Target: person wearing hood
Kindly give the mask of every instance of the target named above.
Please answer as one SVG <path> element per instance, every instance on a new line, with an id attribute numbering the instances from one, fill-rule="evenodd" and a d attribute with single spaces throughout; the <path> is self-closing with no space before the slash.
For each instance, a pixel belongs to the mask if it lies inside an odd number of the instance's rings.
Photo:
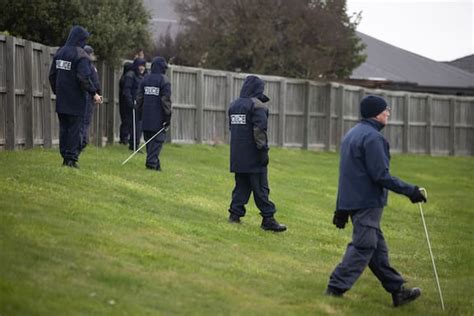
<path id="1" fill-rule="evenodd" d="M 286 226 L 278 223 L 274 217 L 276 210 L 274 203 L 269 200 L 269 191 L 267 168 L 269 161 L 268 151 L 269 151 L 267 132 L 268 119 L 269 111 L 265 104 L 269 99 L 264 93 L 265 83 L 259 77 L 250 75 L 245 80 L 241 89 L 240 97 L 232 102 L 228 111 L 230 126 L 230 171 L 235 175 L 235 186 L 233 190 L 228 219 L 230 223 L 241 223 L 241 217 L 245 216 L 246 212 L 245 206 L 248 202 L 251 193 L 263 219 L 261 225 L 261 229 L 278 232 L 286 231 Z"/>
<path id="2" fill-rule="evenodd" d="M 123 93 L 125 80 L 126 75 L 132 66 L 132 62 L 125 62 L 123 66 L 123 71 L 119 81 L 119 110 L 121 121 L 119 132 L 119 143 L 125 145 L 129 144 L 130 135 L 130 131 L 133 127 L 133 117 L 132 110 L 127 104 L 126 99 Z"/>
<path id="3" fill-rule="evenodd" d="M 164 58 L 158 56 L 153 59 L 151 67 L 151 73 L 146 75 L 140 84 L 137 95 L 137 108 L 142 118 L 142 128 L 145 142 L 150 141 L 146 146 L 147 156 L 145 165 L 147 169 L 162 171 L 159 156 L 166 138 L 166 130 L 170 124 L 171 116 L 171 85 L 169 80 L 165 74 L 167 70 L 168 66 Z M 156 135 L 159 130 L 163 131 Z"/>
<path id="4" fill-rule="evenodd" d="M 83 126 L 81 134 L 82 139 L 81 144 L 81 151 L 85 149 L 89 142 L 89 128 L 91 121 L 93 110 L 94 102 L 89 94 L 87 96 L 87 103 L 86 112 L 84 117 Z M 91 76 L 92 84 L 96 87 L 98 95 L 102 95 L 101 90 L 101 86 L 98 73 L 97 68 L 93 65 L 92 60 L 94 57 L 94 51 L 93 47 L 89 45 L 85 45 L 84 49 L 91 59 Z"/>
<path id="5" fill-rule="evenodd" d="M 348 131 L 342 140 L 340 151 L 339 178 L 336 208 L 333 218 L 333 224 L 340 229 L 344 228 L 350 216 L 353 226 L 352 240 L 348 245 L 341 262 L 332 273 L 325 294 L 340 297 L 351 288 L 367 266 L 379 280 L 386 291 L 391 293 L 393 306 L 397 307 L 413 301 L 420 296 L 421 292 L 420 288 L 404 288 L 405 279 L 389 264 L 388 249 L 380 225 L 383 209 L 387 202 L 388 190 L 407 196 L 413 203 L 426 202 L 426 199 L 417 186 L 406 183 L 390 174 L 389 169 L 390 156 L 389 144 L 380 131 L 384 128 L 390 115 L 390 109 L 384 99 L 377 96 L 369 95 L 361 100 L 360 105 L 361 121 Z"/>
<path id="6" fill-rule="evenodd" d="M 58 115 L 60 125 L 59 138 L 60 153 L 63 159 L 63 165 L 71 167 L 78 168 L 78 162 L 81 146 L 81 135 L 83 120 L 86 113 L 88 93 L 96 105 L 102 103 L 102 99 L 92 81 L 91 62 L 89 56 L 83 49 L 90 34 L 82 26 L 73 26 L 70 32 L 67 40 L 64 46 L 58 49 L 53 59 L 49 74 L 49 80 L 53 93 L 56 94 L 56 111 Z"/>
<path id="7" fill-rule="evenodd" d="M 141 58 L 135 58 L 130 69 L 126 74 L 124 79 L 123 88 L 123 96 L 126 107 L 128 107 L 132 113 L 135 108 L 137 94 L 140 83 L 145 75 L 146 65 L 146 61 Z M 133 119 L 130 127 L 129 150 L 135 151 L 139 147 L 141 136 L 142 129 L 141 128 L 141 118 L 138 112 L 135 116 L 135 132 L 133 129 Z M 135 134 L 135 140 L 133 137 Z"/>

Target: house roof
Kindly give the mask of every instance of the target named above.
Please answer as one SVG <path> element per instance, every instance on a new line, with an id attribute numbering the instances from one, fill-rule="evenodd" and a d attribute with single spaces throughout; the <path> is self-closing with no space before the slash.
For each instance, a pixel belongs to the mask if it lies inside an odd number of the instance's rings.
<path id="1" fill-rule="evenodd" d="M 444 62 L 447 64 L 461 69 L 468 72 L 473 73 L 474 73 L 474 54 L 473 54 L 448 62 Z"/>
<path id="2" fill-rule="evenodd" d="M 362 33 L 356 32 L 366 46 L 365 51 L 367 58 L 365 62 L 353 71 L 350 79 L 372 79 L 406 83 L 414 83 L 420 86 L 429 86 L 469 88 L 474 88 L 474 74 L 468 72 L 441 62 L 437 62 L 428 58 L 412 53 Z"/>

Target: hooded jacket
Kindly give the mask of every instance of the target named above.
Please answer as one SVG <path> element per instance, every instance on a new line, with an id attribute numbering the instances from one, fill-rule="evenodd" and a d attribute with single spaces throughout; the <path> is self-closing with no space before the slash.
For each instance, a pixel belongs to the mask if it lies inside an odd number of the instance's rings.
<path id="1" fill-rule="evenodd" d="M 123 71 L 119 81 L 119 102 L 120 106 L 124 106 L 126 105 L 126 101 L 123 92 L 125 81 L 125 77 L 128 72 L 131 68 L 132 67 L 132 63 L 130 62 L 126 62 L 123 66 Z"/>
<path id="2" fill-rule="evenodd" d="M 85 114 L 87 101 L 87 92 L 92 96 L 98 91 L 92 82 L 91 63 L 89 55 L 83 49 L 89 34 L 82 26 L 74 26 L 71 30 L 65 45 L 58 50 L 55 55 L 52 62 L 49 75 L 49 79 L 52 90 L 56 95 L 56 112 L 69 115 L 82 116 Z"/>
<path id="3" fill-rule="evenodd" d="M 404 182 L 397 178 L 390 175 L 389 169 L 390 159 L 389 144 L 380 132 L 384 125 L 373 119 L 363 119 L 350 130 L 349 130 L 342 140 L 340 151 L 339 180 L 336 210 L 356 210 L 370 208 L 383 208 L 387 203 L 388 190 L 409 196 L 415 190 L 414 186 Z"/>
<path id="4" fill-rule="evenodd" d="M 133 109 L 135 103 L 138 90 L 140 83 L 143 79 L 143 75 L 139 73 L 139 66 L 146 65 L 146 61 L 140 58 L 136 58 L 133 62 L 132 66 L 125 75 L 123 86 L 123 99 L 126 105 L 131 109 Z"/>
<path id="5" fill-rule="evenodd" d="M 240 93 L 240 97 L 231 103 L 228 113 L 230 126 L 230 171 L 237 173 L 260 173 L 266 171 L 268 160 L 265 162 L 264 156 L 268 158 L 267 154 L 268 150 L 267 128 L 268 120 L 268 108 L 263 104 L 270 99 L 263 94 L 265 84 L 261 79 L 256 76 L 248 76 L 244 82 Z"/>
<path id="6" fill-rule="evenodd" d="M 140 84 L 137 96 L 137 109 L 142 112 L 142 129 L 145 131 L 156 131 L 160 130 L 165 122 L 169 124 L 171 117 L 171 85 L 168 78 L 165 74 L 168 67 L 164 58 L 160 57 L 155 57 L 152 62 L 151 69 L 151 73 L 146 75 Z"/>

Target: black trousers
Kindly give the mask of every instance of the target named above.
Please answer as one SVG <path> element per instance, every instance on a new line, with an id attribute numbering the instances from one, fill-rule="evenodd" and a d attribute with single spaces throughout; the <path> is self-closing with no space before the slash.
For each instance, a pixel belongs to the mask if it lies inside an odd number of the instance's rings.
<path id="1" fill-rule="evenodd" d="M 133 110 L 122 102 L 120 102 L 119 107 L 121 121 L 120 128 L 119 136 L 120 138 L 120 142 L 124 144 L 128 143 L 130 138 L 130 131 L 132 130 L 133 122 Z"/>
<path id="2" fill-rule="evenodd" d="M 129 149 L 134 151 L 139 148 L 142 134 L 142 125 L 141 114 L 139 111 L 135 111 L 135 131 L 134 133 L 133 126 L 134 128 L 133 122 L 133 118 L 132 116 L 129 132 Z M 134 144 L 134 139 L 133 137 L 135 134 L 135 142 Z M 132 114 L 133 116 L 133 111 Z"/>
<path id="3" fill-rule="evenodd" d="M 267 172 L 261 173 L 235 173 L 235 186 L 232 193 L 232 200 L 230 206 L 229 212 L 241 217 L 245 216 L 246 212 L 245 206 L 248 202 L 252 192 L 255 203 L 259 210 L 262 217 L 272 217 L 276 211 L 274 203 L 269 200 L 269 195 L 270 191 L 268 181 Z"/>
<path id="4" fill-rule="evenodd" d="M 159 155 L 162 149 L 164 141 L 166 140 L 166 133 L 167 132 L 163 131 L 148 143 L 146 146 L 147 155 L 146 160 L 146 166 L 152 168 L 156 169 L 160 169 L 161 165 Z M 145 142 L 148 140 L 158 132 L 156 131 L 143 131 L 144 138 Z"/>
<path id="5" fill-rule="evenodd" d="M 328 286 L 336 288 L 345 292 L 350 289 L 363 272 L 367 266 L 378 279 L 387 292 L 392 293 L 397 290 L 403 285 L 404 281 L 403 277 L 389 264 L 388 249 L 383 234 L 379 227 L 379 223 L 374 223 L 373 219 L 380 218 L 383 208 L 372 208 L 355 211 L 351 217 L 353 224 L 352 242 L 348 244 L 346 251 L 341 262 L 331 274 Z"/>
<path id="6" fill-rule="evenodd" d="M 88 97 L 88 102 L 85 115 L 84 114 L 83 122 L 83 126 L 81 132 L 81 147 L 80 149 L 81 151 L 88 145 L 89 141 L 89 130 L 92 118 L 93 111 L 94 107 L 93 106 L 93 102 L 89 96 Z"/>
<path id="7" fill-rule="evenodd" d="M 59 113 L 58 112 L 59 124 L 60 122 L 59 139 L 59 144 L 61 156 L 66 160 L 78 161 L 81 148 L 81 134 L 83 126 L 83 116 L 77 116 Z"/>

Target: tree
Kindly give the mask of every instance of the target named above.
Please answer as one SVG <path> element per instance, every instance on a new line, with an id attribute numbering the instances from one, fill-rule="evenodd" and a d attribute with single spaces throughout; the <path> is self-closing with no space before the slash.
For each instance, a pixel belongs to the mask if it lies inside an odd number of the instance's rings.
<path id="1" fill-rule="evenodd" d="M 174 43 L 176 59 L 188 65 L 231 70 L 313 79 L 326 78 L 344 78 L 366 59 L 362 54 L 364 47 L 354 31 L 359 20 L 352 21 L 346 14 L 345 0 L 258 0 L 179 0 L 176 7 L 183 30 L 176 38 Z"/>
<path id="2" fill-rule="evenodd" d="M 148 30 L 149 14 L 145 9 L 141 0 L 20 0 L 0 0 L 2 11 L 0 18 L 0 31 L 7 31 L 13 36 L 17 36 L 51 46 L 60 46 L 65 43 L 70 29 L 75 24 L 82 25 L 92 34 L 88 43 L 92 45 L 99 58 L 115 63 L 122 57 L 137 47 L 149 47 L 150 37 Z"/>

